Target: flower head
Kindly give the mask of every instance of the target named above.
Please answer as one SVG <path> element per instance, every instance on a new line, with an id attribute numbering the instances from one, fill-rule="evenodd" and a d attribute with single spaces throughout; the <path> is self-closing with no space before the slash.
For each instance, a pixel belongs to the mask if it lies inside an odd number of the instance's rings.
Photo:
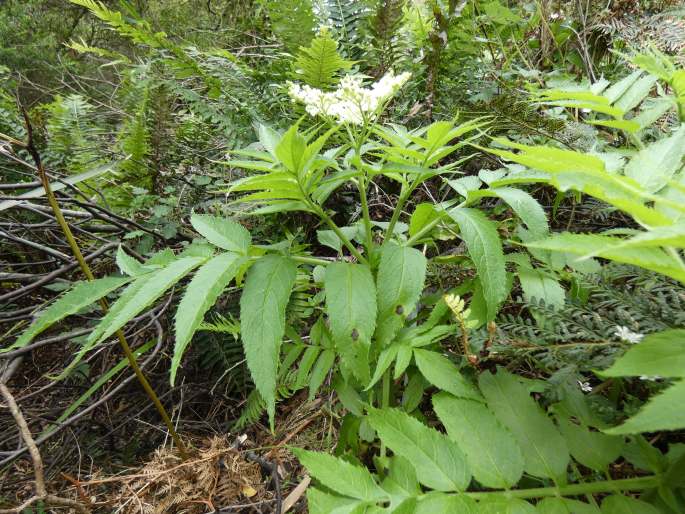
<path id="1" fill-rule="evenodd" d="M 289 82 L 288 87 L 289 95 L 296 101 L 303 103 L 307 112 L 313 116 L 321 115 L 336 119 L 340 123 L 364 124 L 365 120 L 374 119 L 386 103 L 410 77 L 410 73 L 403 73 L 397 76 L 390 72 L 368 88 L 362 87 L 362 77 L 358 75 L 347 75 L 341 79 L 338 89 L 331 92 L 327 92 L 305 85 Z"/>
<path id="2" fill-rule="evenodd" d="M 628 342 L 632 344 L 636 344 L 640 342 L 643 338 L 644 334 L 637 333 L 632 331 L 627 327 L 623 326 L 617 326 L 613 334 L 623 341 Z"/>

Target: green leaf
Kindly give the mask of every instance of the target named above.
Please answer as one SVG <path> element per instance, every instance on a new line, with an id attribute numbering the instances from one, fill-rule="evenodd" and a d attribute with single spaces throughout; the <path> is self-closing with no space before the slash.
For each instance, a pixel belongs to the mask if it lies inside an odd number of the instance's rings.
<path id="1" fill-rule="evenodd" d="M 38 314 L 36 319 L 19 337 L 11 346 L 1 349 L 0 353 L 25 346 L 31 342 L 34 338 L 55 323 L 75 313 L 97 301 L 113 291 L 119 288 L 131 280 L 129 277 L 106 277 L 89 282 L 85 281 L 78 282 L 67 292 L 62 295 L 54 302 Z"/>
<path id="2" fill-rule="evenodd" d="M 431 222 L 440 217 L 440 215 L 436 210 L 434 204 L 430 203 L 422 203 L 417 205 L 410 218 L 409 231 L 409 237 L 413 236 Z"/>
<path id="3" fill-rule="evenodd" d="M 496 225 L 485 216 L 481 211 L 467 208 L 456 208 L 448 211 L 448 215 L 458 223 L 463 238 L 482 284 L 484 296 L 487 304 L 488 320 L 494 319 L 501 303 L 505 299 L 507 294 L 505 264 L 501 241 L 497 232 Z"/>
<path id="4" fill-rule="evenodd" d="M 68 375 L 75 366 L 92 347 L 99 344 L 111 336 L 120 329 L 128 322 L 156 300 L 166 291 L 191 271 L 204 262 L 205 258 L 195 257 L 188 257 L 175 260 L 157 272 L 144 275 L 138 278 L 125 289 L 119 298 L 111 307 L 109 311 L 91 333 L 84 344 L 68 367 L 57 377 L 61 379 Z"/>
<path id="5" fill-rule="evenodd" d="M 544 271 L 536 269 L 526 265 L 522 265 L 518 267 L 518 272 L 517 276 L 520 282 L 524 298 L 527 302 L 535 299 L 544 301 L 545 305 L 551 306 L 555 308 L 562 308 L 565 303 L 565 291 L 557 279 Z"/>
<path id="6" fill-rule="evenodd" d="M 338 43 L 330 35 L 327 31 L 322 31 L 319 35 L 312 40 L 310 46 L 306 48 L 301 48 L 295 61 L 294 66 L 297 75 L 307 84 L 315 88 L 322 89 L 332 86 L 335 82 L 335 78 L 337 73 L 342 70 L 348 70 L 354 62 L 343 59 L 337 51 Z"/>
<path id="7" fill-rule="evenodd" d="M 440 513 L 467 514 L 476 514 L 480 512 L 476 506 L 476 502 L 468 497 L 459 495 L 431 492 L 420 497 L 412 514 L 436 514 Z"/>
<path id="8" fill-rule="evenodd" d="M 449 437 L 457 443 L 464 451 L 469 465 L 476 480 L 486 487 L 500 489 L 508 489 L 514 486 L 522 476 L 524 465 L 523 455 L 513 435 L 497 421 L 495 417 L 482 403 L 453 397 L 444 393 L 433 395 L 432 402 L 436 413 L 447 430 Z"/>
<path id="9" fill-rule="evenodd" d="M 334 263 L 327 266 L 324 282 L 326 297 L 326 312 L 329 318 L 331 331 L 339 351 L 358 379 L 364 384 L 369 382 L 368 353 L 376 322 L 376 292 L 373 277 L 368 266 L 360 264 L 340 263 Z"/>
<path id="10" fill-rule="evenodd" d="M 570 458 L 565 440 L 558 431 L 551 420 L 530 396 L 527 389 L 516 376 L 500 368 L 495 376 L 488 371 L 481 375 L 479 382 L 481 391 L 485 398 L 490 409 L 504 426 L 510 430 L 522 450 L 525 463 L 525 471 L 535 476 L 563 481 Z"/>
<path id="11" fill-rule="evenodd" d="M 152 270 L 148 267 L 147 267 L 126 253 L 121 245 L 118 248 L 116 256 L 116 263 L 121 272 L 132 277 L 137 276 Z"/>
<path id="12" fill-rule="evenodd" d="M 310 514 L 364 514 L 366 509 L 366 503 L 354 498 L 345 497 L 327 493 L 310 486 L 307 490 L 307 496 L 308 510 Z"/>
<path id="13" fill-rule="evenodd" d="M 683 398 L 685 398 L 685 381 L 681 381 L 674 384 L 648 401 L 637 414 L 630 418 L 621 425 L 613 428 L 604 430 L 605 433 L 614 435 L 623 434 L 633 434 L 645 432 L 653 432 L 665 430 L 676 430 L 685 428 L 685 409 L 683 409 Z"/>
<path id="14" fill-rule="evenodd" d="M 241 225 L 229 219 L 210 215 L 193 214 L 190 220 L 192 225 L 196 231 L 214 245 L 225 250 L 241 254 L 246 255 L 251 242 L 251 237 L 249 231 Z"/>
<path id="15" fill-rule="evenodd" d="M 183 355 L 195 332 L 202 321 L 207 310 L 213 306 L 219 296 L 247 260 L 234 253 L 223 253 L 211 259 L 200 267 L 189 284 L 179 304 L 175 318 L 175 346 L 170 371 L 170 377 L 171 385 L 174 385 L 177 371 Z"/>
<path id="16" fill-rule="evenodd" d="M 660 514 L 660 511 L 655 507 L 647 503 L 637 499 L 620 495 L 607 496 L 602 502 L 601 509 L 602 514 Z"/>
<path id="17" fill-rule="evenodd" d="M 524 500 L 516 498 L 494 497 L 479 501 L 477 507 L 477 514 L 538 514 L 534 506 Z"/>
<path id="18" fill-rule="evenodd" d="M 626 113 L 639 105 L 648 95 L 654 85 L 657 81 L 656 77 L 649 75 L 645 75 L 633 83 L 628 89 L 614 104 L 614 106 Z"/>
<path id="19" fill-rule="evenodd" d="M 296 278 L 297 267 L 293 261 L 285 257 L 274 255 L 269 255 L 260 259 L 252 266 L 247 275 L 243 292 L 240 302 L 240 315 L 241 333 L 247 364 L 256 387 L 266 404 L 272 426 L 275 413 L 275 393 L 281 342 L 285 329 L 285 312 L 289 297 Z"/>
<path id="20" fill-rule="evenodd" d="M 648 192 L 656 192 L 666 186 L 676 171 L 682 167 L 683 159 L 685 152 L 685 125 L 673 133 L 670 137 L 661 139 L 640 150 L 630 161 L 626 166 L 624 171 L 625 175 L 633 179 Z"/>
<path id="21" fill-rule="evenodd" d="M 402 503 L 405 499 L 417 497 L 421 494 L 421 489 L 414 469 L 411 463 L 405 458 L 398 456 L 393 456 L 390 460 L 388 468 L 388 474 L 381 485 L 391 498 L 391 509 Z"/>
<path id="22" fill-rule="evenodd" d="M 629 348 L 627 352 L 616 360 L 610 368 L 598 373 L 604 377 L 638 376 L 642 375 L 671 377 L 685 377 L 685 329 L 673 329 L 647 335 L 640 343 Z"/>
<path id="23" fill-rule="evenodd" d="M 440 389 L 448 392 L 457 397 L 466 398 L 482 401 L 482 397 L 478 392 L 462 375 L 457 366 L 444 356 L 436 352 L 415 348 L 413 353 L 417 366 L 422 374 L 431 384 Z"/>
<path id="24" fill-rule="evenodd" d="M 386 409 L 382 410 L 370 409 L 368 417 L 369 423 L 377 432 L 381 440 L 396 454 L 408 459 L 416 470 L 419 482 L 426 486 L 439 491 L 460 491 L 466 489 L 470 481 L 471 476 L 464 455 L 458 446 L 444 435 L 424 425 L 420 421 L 397 409 Z"/>
<path id="25" fill-rule="evenodd" d="M 557 421 L 561 432 L 567 442 L 570 452 L 574 459 L 584 466 L 600 472 L 606 472 L 609 465 L 620 456 L 624 446 L 622 437 L 612 436 L 603 433 L 590 431 L 587 427 L 575 424 L 569 418 L 559 416 Z"/>
<path id="26" fill-rule="evenodd" d="M 520 189 L 505 187 L 480 190 L 469 194 L 468 198 L 469 202 L 473 199 L 477 199 L 483 197 L 498 197 L 508 204 L 511 208 L 527 226 L 532 237 L 541 238 L 545 236 L 549 231 L 547 216 L 538 201 L 528 193 Z"/>
<path id="27" fill-rule="evenodd" d="M 275 149 L 276 154 L 280 162 L 294 175 L 298 175 L 302 169 L 305 163 L 304 158 L 307 148 L 307 144 L 303 135 L 298 132 L 298 125 L 294 124 L 288 129 L 282 137 Z"/>
<path id="28" fill-rule="evenodd" d="M 593 505 L 575 500 L 564 498 L 545 498 L 536 504 L 536 508 L 539 514 L 601 514 L 599 509 Z"/>
<path id="29" fill-rule="evenodd" d="M 309 378 L 309 387 L 308 400 L 312 400 L 326 378 L 328 373 L 334 364 L 336 355 L 334 351 L 327 348 L 326 350 L 322 351 L 313 368 Z"/>
<path id="30" fill-rule="evenodd" d="M 377 288 L 378 324 L 375 335 L 381 347 L 385 346 L 390 343 L 414 308 L 423 290 L 427 263 L 425 256 L 419 251 L 413 248 L 396 246 L 389 244 L 383 248 L 377 276 Z"/>
<path id="31" fill-rule="evenodd" d="M 310 451 L 298 448 L 292 448 L 293 453 L 313 477 L 329 489 L 345 496 L 368 502 L 384 501 L 388 496 L 375 481 L 370 472 L 365 468 L 351 464 L 343 460 L 324 453 Z"/>

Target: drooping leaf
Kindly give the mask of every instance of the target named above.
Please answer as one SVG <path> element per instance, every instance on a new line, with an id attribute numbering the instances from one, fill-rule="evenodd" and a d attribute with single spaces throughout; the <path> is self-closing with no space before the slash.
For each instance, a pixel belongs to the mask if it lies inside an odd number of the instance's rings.
<path id="1" fill-rule="evenodd" d="M 455 208 L 448 211 L 449 216 L 459 225 L 462 235 L 481 282 L 485 299 L 487 304 L 488 320 L 494 319 L 501 303 L 505 299 L 507 292 L 506 281 L 505 264 L 502 246 L 495 224 L 491 221 L 479 210 L 467 208 Z"/>
<path id="2" fill-rule="evenodd" d="M 424 425 L 420 421 L 397 409 L 371 409 L 367 418 L 382 440 L 394 453 L 407 459 L 415 468 L 419 482 L 430 488 L 440 491 L 460 491 L 466 489 L 470 481 L 471 476 L 463 453 L 458 446 L 444 435 Z"/>
<path id="3" fill-rule="evenodd" d="M 685 377 L 685 329 L 671 329 L 647 335 L 639 344 L 633 346 L 622 356 L 617 359 L 609 369 L 600 372 L 601 376 L 609 377 L 632 376 L 646 375 L 651 376 L 676 377 Z"/>
<path id="4" fill-rule="evenodd" d="M 390 343 L 404 323 L 404 319 L 411 314 L 423 290 L 427 263 L 425 256 L 419 251 L 413 248 L 397 246 L 389 244 L 383 248 L 377 276 L 377 302 L 378 312 L 376 337 L 382 348 Z"/>
<path id="5" fill-rule="evenodd" d="M 528 193 L 519 189 L 507 187 L 500 187 L 498 188 L 485 189 L 470 193 L 468 197 L 469 201 L 484 197 L 498 197 L 508 204 L 511 208 L 527 226 L 531 236 L 538 238 L 542 238 L 549 232 L 549 228 L 546 215 L 543 208 L 535 198 Z"/>
<path id="6" fill-rule="evenodd" d="M 368 266 L 360 264 L 342 263 L 334 263 L 327 266 L 324 282 L 326 294 L 326 310 L 330 323 L 330 327 L 337 347 L 344 357 L 354 362 L 352 368 L 358 379 L 365 383 L 369 380 L 368 362 L 366 358 L 376 323 L 376 290 L 372 274 Z"/>
<path id="7" fill-rule="evenodd" d="M 464 452 L 475 479 L 483 485 L 491 488 L 508 489 L 514 486 L 522 476 L 524 465 L 523 455 L 513 435 L 501 425 L 492 413 L 482 403 L 454 397 L 444 393 L 433 395 L 432 401 L 436 413 L 447 430 L 449 437 L 457 443 Z"/>
<path id="8" fill-rule="evenodd" d="M 354 465 L 341 459 L 324 453 L 311 451 L 299 448 L 292 448 L 293 453 L 313 477 L 326 487 L 340 494 L 359 500 L 370 502 L 382 501 L 388 497 L 387 493 L 375 482 L 374 478 L 366 468 Z"/>
<path id="9" fill-rule="evenodd" d="M 587 427 L 575 424 L 569 419 L 565 417 L 559 417 L 557 421 L 561 432 L 567 442 L 570 452 L 574 459 L 584 466 L 600 472 L 604 472 L 608 470 L 608 466 L 620 456 L 623 449 L 623 438 L 616 436 L 612 436 L 599 432 L 590 431 Z"/>
<path id="10" fill-rule="evenodd" d="M 183 355 L 193 335 L 202 321 L 206 312 L 215 302 L 224 289 L 230 282 L 244 263 L 245 259 L 236 253 L 221 253 L 201 266 L 189 284 L 178 307 L 175 318 L 175 347 L 170 369 L 170 379 L 172 387 L 175 382 L 175 377 Z"/>
<path id="11" fill-rule="evenodd" d="M 88 282 L 78 282 L 70 289 L 44 310 L 38 314 L 36 320 L 19 337 L 12 345 L 0 351 L 3 352 L 23 347 L 30 343 L 35 337 L 55 323 L 75 313 L 97 301 L 113 291 L 119 288 L 131 280 L 129 277 L 106 277 Z"/>
<path id="12" fill-rule="evenodd" d="M 241 333 L 247 364 L 254 382 L 266 404 L 272 425 L 275 412 L 275 391 L 281 342 L 285 329 L 285 312 L 289 297 L 296 278 L 296 266 L 293 261 L 285 257 L 274 255 L 268 255 L 255 263 L 250 269 L 245 280 L 245 284 L 240 303 L 240 315 Z"/>
<path id="13" fill-rule="evenodd" d="M 625 168 L 625 175 L 632 178 L 648 192 L 656 192 L 663 188 L 677 171 L 682 167 L 685 150 L 685 125 L 668 137 L 661 139 L 640 150 L 630 161 Z"/>
<path id="14" fill-rule="evenodd" d="M 417 366 L 422 374 L 431 384 L 440 389 L 448 392 L 457 397 L 482 401 L 482 397 L 478 392 L 462 375 L 457 366 L 444 356 L 436 352 L 415 348 L 413 352 Z"/>
<path id="15" fill-rule="evenodd" d="M 481 391 L 485 398 L 490 409 L 498 420 L 513 434 L 523 453 L 525 464 L 525 471 L 535 476 L 563 481 L 570 458 L 565 440 L 549 418 L 530 396 L 528 391 L 517 377 L 500 368 L 495 376 L 489 372 L 481 374 L 479 382 Z"/>
<path id="16" fill-rule="evenodd" d="M 536 508 L 539 514 L 601 514 L 600 510 L 593 505 L 576 500 L 564 498 L 545 498 L 536 504 Z"/>
<path id="17" fill-rule="evenodd" d="M 178 259 L 156 272 L 143 275 L 128 286 L 95 328 L 68 367 L 59 375 L 60 379 L 66 377 L 89 350 L 110 337 L 144 309 L 150 305 L 166 291 L 199 265 L 206 260 L 200 257 L 186 257 Z"/>
<path id="18" fill-rule="evenodd" d="M 248 230 L 240 224 L 229 219 L 210 215 L 193 214 L 190 220 L 193 227 L 204 237 L 211 243 L 225 250 L 245 255 L 251 242 L 251 236 Z"/>
<path id="19" fill-rule="evenodd" d="M 660 514 L 660 511 L 655 507 L 643 501 L 630 497 L 619 495 L 612 495 L 607 497 L 602 501 L 601 508 L 602 514 Z"/>
<path id="20" fill-rule="evenodd" d="M 679 381 L 672 385 L 664 391 L 651 398 L 641 409 L 637 414 L 630 418 L 621 425 L 613 428 L 604 430 L 605 433 L 614 435 L 625 434 L 633 434 L 645 432 L 653 432 L 665 430 L 677 430 L 685 427 L 685 409 L 683 409 L 683 398 L 685 398 L 685 381 Z"/>
<path id="21" fill-rule="evenodd" d="M 308 399 L 312 400 L 326 378 L 327 375 L 334 364 L 336 355 L 334 351 L 330 349 L 325 349 L 320 354 L 315 364 L 309 377 L 309 388 Z"/>

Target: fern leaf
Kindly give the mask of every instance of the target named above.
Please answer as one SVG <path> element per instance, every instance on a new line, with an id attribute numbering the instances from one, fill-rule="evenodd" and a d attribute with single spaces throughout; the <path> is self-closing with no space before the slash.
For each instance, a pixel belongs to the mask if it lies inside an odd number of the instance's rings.
<path id="1" fill-rule="evenodd" d="M 317 37 L 313 39 L 309 47 L 301 48 L 294 64 L 296 76 L 310 86 L 321 89 L 325 89 L 335 85 L 336 81 L 336 75 L 342 70 L 349 70 L 353 62 L 343 58 L 337 51 L 338 43 L 332 38 L 327 30 L 322 30 Z"/>

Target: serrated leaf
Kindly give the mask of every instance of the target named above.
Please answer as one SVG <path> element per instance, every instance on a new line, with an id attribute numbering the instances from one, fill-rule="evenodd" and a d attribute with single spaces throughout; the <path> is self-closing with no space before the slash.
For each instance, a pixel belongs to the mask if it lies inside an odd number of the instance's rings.
<path id="1" fill-rule="evenodd" d="M 309 400 L 313 399 L 319 389 L 325 380 L 328 373 L 334 364 L 336 355 L 334 351 L 329 349 L 325 349 L 320 354 L 313 368 L 309 378 L 309 389 L 308 398 Z"/>
<path id="2" fill-rule="evenodd" d="M 84 281 L 76 283 L 71 289 L 62 295 L 45 309 L 38 314 L 34 322 L 19 337 L 11 346 L 0 350 L 2 352 L 26 346 L 31 340 L 57 322 L 75 313 L 97 301 L 130 281 L 130 277 L 105 277 L 90 282 Z"/>
<path id="3" fill-rule="evenodd" d="M 660 511 L 655 507 L 643 501 L 630 497 L 619 495 L 607 496 L 602 502 L 601 507 L 601 514 L 660 514 Z"/>
<path id="4" fill-rule="evenodd" d="M 121 272 L 129 276 L 134 277 L 149 271 L 151 269 L 144 266 L 144 265 L 126 253 L 121 245 L 118 248 L 115 259 L 118 266 Z"/>
<path id="5" fill-rule="evenodd" d="M 601 514 L 600 510 L 593 505 L 575 500 L 564 498 L 545 498 L 536 504 L 536 508 L 539 514 Z"/>
<path id="6" fill-rule="evenodd" d="M 388 467 L 388 473 L 381 485 L 384 490 L 389 494 L 391 503 L 390 509 L 393 509 L 407 499 L 416 497 L 421 494 L 421 489 L 414 468 L 408 460 L 399 456 L 393 456 Z"/>
<path id="7" fill-rule="evenodd" d="M 338 350 L 351 368 L 358 379 L 363 383 L 367 383 L 370 379 L 367 356 L 376 323 L 376 290 L 372 274 L 368 266 L 360 264 L 340 263 L 334 263 L 327 266 L 324 283 L 326 294 L 326 310 L 330 323 L 330 327 Z"/>
<path id="8" fill-rule="evenodd" d="M 377 276 L 377 290 L 378 324 L 375 336 L 382 348 L 390 343 L 414 308 L 423 290 L 427 263 L 425 256 L 419 251 L 413 248 L 397 246 L 389 244 L 383 248 Z"/>
<path id="9" fill-rule="evenodd" d="M 324 453 L 310 451 L 298 448 L 292 448 L 292 452 L 315 479 L 331 490 L 348 497 L 367 502 L 373 502 L 385 500 L 389 497 L 376 482 L 370 472 L 365 468 L 351 464 L 343 460 Z"/>
<path id="10" fill-rule="evenodd" d="M 241 254 L 246 255 L 251 242 L 251 236 L 248 230 L 240 224 L 229 219 L 210 215 L 193 214 L 190 220 L 191 224 L 199 234 L 206 238 L 209 242 L 222 249 Z"/>
<path id="11" fill-rule="evenodd" d="M 479 382 L 481 391 L 485 398 L 490 409 L 498 420 L 513 434 L 523 453 L 525 464 L 525 471 L 535 476 L 563 481 L 570 460 L 566 442 L 549 418 L 530 396 L 526 387 L 513 375 L 503 369 L 499 369 L 496 375 L 486 372 L 481 375 Z"/>
<path id="12" fill-rule="evenodd" d="M 332 38 L 327 31 L 324 31 L 311 41 L 310 47 L 305 48 L 301 48 L 294 64 L 295 70 L 305 83 L 315 88 L 323 89 L 334 84 L 336 75 L 339 71 L 349 69 L 354 62 L 343 59 L 337 51 L 338 44 L 336 40 Z"/>
<path id="13" fill-rule="evenodd" d="M 612 436 L 599 432 L 592 432 L 586 427 L 575 424 L 570 419 L 563 417 L 558 417 L 558 426 L 568 445 L 570 452 L 574 459 L 584 466 L 600 472 L 608 471 L 608 466 L 620 456 L 624 445 L 622 437 Z"/>
<path id="14" fill-rule="evenodd" d="M 538 514 L 534 506 L 524 500 L 516 498 L 494 497 L 479 501 L 477 505 L 477 514 Z"/>
<path id="15" fill-rule="evenodd" d="M 671 329 L 647 335 L 640 343 L 629 348 L 627 352 L 616 360 L 610 368 L 598 373 L 604 377 L 637 376 L 641 375 L 671 377 L 685 377 L 685 329 Z"/>
<path id="16" fill-rule="evenodd" d="M 436 352 L 415 348 L 413 352 L 417 366 L 422 374 L 431 384 L 440 389 L 448 392 L 457 397 L 466 398 L 482 401 L 482 398 L 475 387 L 470 384 L 462 375 L 457 366 L 444 356 Z"/>
<path id="17" fill-rule="evenodd" d="M 416 503 L 415 510 L 411 514 L 436 514 L 440 513 L 467 514 L 476 514 L 480 512 L 475 501 L 468 497 L 459 495 L 431 492 L 420 497 Z"/>
<path id="18" fill-rule="evenodd" d="M 503 427 L 491 412 L 481 403 L 470 400 L 456 398 L 444 393 L 433 395 L 432 402 L 436 413 L 447 430 L 449 437 L 457 443 L 464 452 L 475 479 L 486 487 L 502 489 L 508 489 L 514 486 L 522 476 L 524 465 L 523 455 L 513 435 Z"/>
<path id="19" fill-rule="evenodd" d="M 297 266 L 293 261 L 285 257 L 274 255 L 269 255 L 257 261 L 248 272 L 240 302 L 240 313 L 241 333 L 247 364 L 256 387 L 266 404 L 272 426 L 275 413 L 275 393 L 281 342 L 285 329 L 285 310 L 296 278 Z"/>
<path id="20" fill-rule="evenodd" d="M 625 434 L 633 434 L 645 432 L 653 432 L 665 430 L 677 430 L 685 427 L 685 409 L 683 409 L 683 398 L 685 398 L 685 381 L 680 381 L 672 385 L 664 391 L 651 398 L 641 409 L 637 414 L 630 418 L 621 425 L 613 428 L 604 430 L 605 433 L 614 435 Z"/>
<path id="21" fill-rule="evenodd" d="M 546 215 L 542 207 L 537 200 L 528 193 L 520 189 L 505 187 L 486 189 L 469 194 L 468 200 L 484 197 L 498 197 L 508 204 L 511 208 L 527 226 L 532 237 L 541 238 L 549 232 L 549 228 Z"/>
<path id="22" fill-rule="evenodd" d="M 420 421 L 397 409 L 386 409 L 382 410 L 370 409 L 367 419 L 378 434 L 380 438 L 394 453 L 407 459 L 415 468 L 419 482 L 426 486 L 439 491 L 460 491 L 466 489 L 470 481 L 471 476 L 464 455 L 458 446 L 444 435 L 424 425 Z"/>
<path id="23" fill-rule="evenodd" d="M 177 371 L 183 355 L 195 332 L 202 321 L 207 310 L 212 307 L 221 293 L 234 277 L 242 265 L 246 262 L 245 258 L 233 253 L 223 253 L 211 259 L 200 267 L 189 284 L 179 304 L 175 318 L 175 345 L 170 370 L 170 377 L 171 385 L 174 385 Z"/>
<path id="24" fill-rule="evenodd" d="M 75 366 L 91 348 L 99 344 L 111 336 L 120 329 L 134 317 L 160 297 L 165 292 L 195 268 L 204 262 L 205 258 L 195 257 L 179 258 L 157 272 L 143 275 L 130 284 L 91 333 L 74 359 L 59 376 L 60 379 L 68 375 Z"/>
<path id="25" fill-rule="evenodd" d="M 456 208 L 448 211 L 448 215 L 459 225 L 462 235 L 483 287 L 483 292 L 487 305 L 488 320 L 493 320 L 500 306 L 507 294 L 505 264 L 501 241 L 494 223 L 490 220 L 479 210 L 467 208 Z"/>
<path id="26" fill-rule="evenodd" d="M 685 126 L 677 130 L 670 136 L 652 143 L 639 151 L 626 166 L 624 171 L 625 175 L 633 179 L 647 191 L 651 193 L 656 192 L 663 188 L 682 166 L 685 153 Z"/>
<path id="27" fill-rule="evenodd" d="M 367 504 L 357 499 L 331 494 L 312 487 L 307 488 L 307 496 L 308 510 L 310 514 L 364 514 Z"/>

